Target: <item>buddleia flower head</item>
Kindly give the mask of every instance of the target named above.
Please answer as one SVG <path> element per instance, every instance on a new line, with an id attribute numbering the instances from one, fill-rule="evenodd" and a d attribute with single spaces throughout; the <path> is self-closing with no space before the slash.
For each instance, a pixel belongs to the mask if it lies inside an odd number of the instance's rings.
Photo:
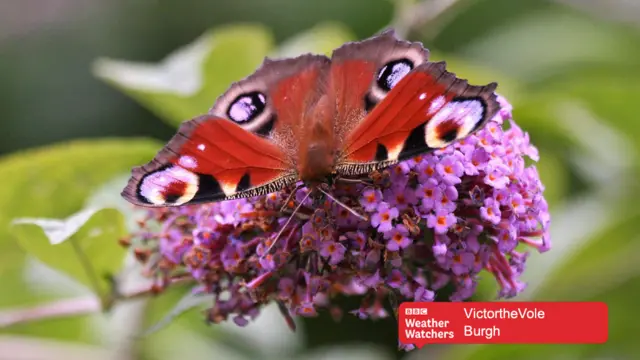
<path id="1" fill-rule="evenodd" d="M 512 118 L 510 104 L 498 95 L 501 111 L 480 131 L 449 146 L 373 173 L 365 181 L 333 184 L 330 190 L 334 197 L 351 209 L 368 217 L 364 220 L 331 199 L 305 196 L 309 190 L 303 187 L 292 195 L 293 188 L 260 197 L 200 205 L 148 210 L 139 230 L 131 236 L 138 251 L 153 255 L 141 257 L 159 287 L 167 287 L 175 277 L 188 277 L 196 285 L 194 291 L 214 294 L 207 320 L 216 323 L 230 319 L 242 327 L 258 315 L 263 306 L 276 301 L 289 321 L 292 316 L 315 316 L 327 309 L 332 315 L 350 313 L 362 319 L 387 317 L 386 300 L 390 298 L 397 304 L 403 301 L 433 301 L 444 288 L 453 289 L 447 300 L 458 301 L 469 299 L 475 292 L 480 272 L 484 270 L 492 275 L 499 286 L 497 298 L 511 298 L 522 292 L 526 285 L 520 280 L 530 249 L 542 252 L 550 249 L 549 231 L 550 215 L 536 167 L 527 163 L 538 161 L 538 152 Z M 340 309 L 333 301 L 336 295 L 361 296 L 361 306 L 356 309 Z M 282 232 L 282 227 L 302 200 L 301 208 Z"/>

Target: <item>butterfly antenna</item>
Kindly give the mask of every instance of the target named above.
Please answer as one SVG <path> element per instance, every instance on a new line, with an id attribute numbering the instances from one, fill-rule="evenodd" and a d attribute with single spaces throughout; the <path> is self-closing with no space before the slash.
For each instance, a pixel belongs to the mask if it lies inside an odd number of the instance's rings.
<path id="1" fill-rule="evenodd" d="M 275 237 L 272 243 L 268 248 L 264 254 L 263 256 L 269 253 L 283 233 L 286 228 L 289 224 L 293 218 L 300 209 L 305 201 L 308 199 L 312 192 L 313 191 L 309 191 L 305 196 L 299 203 L 285 223 L 283 225 Z"/>
<path id="2" fill-rule="evenodd" d="M 347 205 L 343 203 L 337 199 L 329 193 L 322 189 L 322 188 L 318 187 L 319 192 L 320 191 L 328 197 L 333 201 L 357 217 L 365 221 L 369 221 L 368 217 L 365 216 L 359 213 Z"/>
<path id="3" fill-rule="evenodd" d="M 373 185 L 373 181 L 368 177 L 358 178 L 353 178 L 337 177 L 336 179 L 336 183 L 351 184 Z"/>

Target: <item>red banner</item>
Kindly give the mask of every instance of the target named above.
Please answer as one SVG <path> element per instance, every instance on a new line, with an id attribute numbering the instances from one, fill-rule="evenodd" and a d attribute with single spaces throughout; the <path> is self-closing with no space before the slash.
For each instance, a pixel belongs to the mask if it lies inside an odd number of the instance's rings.
<path id="1" fill-rule="evenodd" d="M 605 303 L 595 302 L 459 302 L 452 303 L 435 302 L 404 302 L 399 309 L 399 341 L 405 344 L 413 344 L 420 348 L 426 344 L 444 343 L 457 344 L 489 344 L 493 343 L 530 344 L 593 344 L 606 343 L 608 336 L 608 308 Z"/>

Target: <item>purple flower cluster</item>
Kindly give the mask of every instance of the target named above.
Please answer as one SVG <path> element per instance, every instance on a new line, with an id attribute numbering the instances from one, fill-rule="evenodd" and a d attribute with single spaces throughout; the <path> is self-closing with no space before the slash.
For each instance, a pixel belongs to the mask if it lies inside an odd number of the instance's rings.
<path id="1" fill-rule="evenodd" d="M 207 314 L 210 321 L 219 322 L 230 318 L 241 327 L 256 317 L 264 304 L 276 300 L 288 321 L 292 315 L 313 316 L 321 309 L 327 309 L 336 317 L 342 316 L 342 310 L 331 302 L 336 295 L 363 295 L 361 307 L 350 312 L 361 318 L 377 318 L 389 316 L 383 302 L 388 299 L 396 305 L 403 301 L 433 301 L 437 292 L 447 286 L 453 290 L 449 301 L 460 301 L 470 298 L 475 292 L 479 273 L 484 270 L 495 278 L 500 288 L 498 297 L 514 297 L 526 287 L 519 279 L 524 270 L 529 247 L 542 252 L 550 248 L 548 231 L 550 218 L 541 183 L 535 167 L 525 164 L 525 156 L 537 162 L 538 152 L 529 142 L 529 137 L 511 119 L 511 107 L 502 97 L 498 97 L 502 109 L 481 131 L 444 149 L 400 163 L 383 171 L 375 172 L 365 181 L 332 185 L 332 195 L 351 208 L 370 217 L 364 221 L 329 199 L 305 198 L 308 189 L 303 188 L 291 196 L 291 189 L 253 199 L 245 199 L 195 206 L 150 210 L 139 231 L 132 236 L 136 252 L 158 282 L 158 287 L 165 287 L 177 278 L 186 278 L 198 284 L 196 291 L 218 295 Z M 302 207 L 274 244 L 274 239 L 291 213 L 304 200 Z"/>

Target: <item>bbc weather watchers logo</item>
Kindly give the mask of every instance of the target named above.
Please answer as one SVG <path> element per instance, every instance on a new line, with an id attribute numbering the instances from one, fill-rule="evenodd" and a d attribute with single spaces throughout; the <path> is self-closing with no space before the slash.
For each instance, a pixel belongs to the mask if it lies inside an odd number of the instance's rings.
<path id="1" fill-rule="evenodd" d="M 406 307 L 404 313 L 406 315 L 427 315 L 428 313 L 428 309 L 426 308 L 416 308 Z"/>

